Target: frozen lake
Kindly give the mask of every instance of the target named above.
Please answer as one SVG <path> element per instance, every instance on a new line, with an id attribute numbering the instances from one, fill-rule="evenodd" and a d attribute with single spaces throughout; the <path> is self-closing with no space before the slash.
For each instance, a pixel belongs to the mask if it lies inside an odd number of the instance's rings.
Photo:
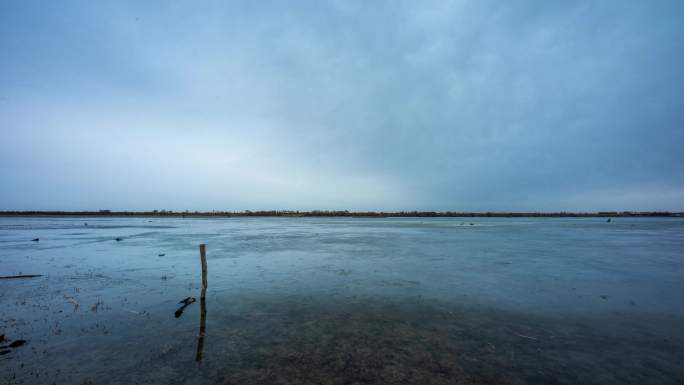
<path id="1" fill-rule="evenodd" d="M 126 384 L 130 383 L 315 384 L 411 383 L 423 384 L 684 384 L 684 218 L 618 218 L 609 223 L 603 218 L 385 218 L 236 218 L 212 219 L 152 218 L 0 218 L 0 275 L 41 274 L 42 278 L 0 279 L 0 334 L 5 334 L 4 346 L 19 338 L 28 341 L 24 346 L 0 349 L 1 384 Z M 201 280 L 198 244 L 207 244 L 208 278 L 206 333 L 200 361 L 196 361 L 200 316 L 199 301 L 188 306 L 180 317 L 173 316 L 181 299 L 190 296 L 198 298 Z"/>

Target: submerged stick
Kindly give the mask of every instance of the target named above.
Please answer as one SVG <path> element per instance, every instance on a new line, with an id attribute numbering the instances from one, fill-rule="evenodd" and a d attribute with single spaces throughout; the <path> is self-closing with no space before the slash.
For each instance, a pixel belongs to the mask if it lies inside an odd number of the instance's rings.
<path id="1" fill-rule="evenodd" d="M 517 333 L 512 333 L 515 335 L 519 337 L 528 339 L 538 341 L 538 338 Z"/>
<path id="2" fill-rule="evenodd" d="M 28 278 L 40 277 L 43 275 L 16 275 L 14 276 L 0 276 L 0 279 L 11 279 Z"/>

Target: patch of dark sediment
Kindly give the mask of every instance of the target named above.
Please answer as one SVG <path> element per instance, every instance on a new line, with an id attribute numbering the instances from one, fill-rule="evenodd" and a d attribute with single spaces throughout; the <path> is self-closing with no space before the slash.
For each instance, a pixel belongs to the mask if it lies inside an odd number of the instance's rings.
<path id="1" fill-rule="evenodd" d="M 684 346 L 680 335 L 667 335 L 656 330 L 671 330 L 682 319 L 658 320 L 664 328 L 644 329 L 639 320 L 618 322 L 619 318 L 593 318 L 544 317 L 480 307 L 428 302 L 361 299 L 344 303 L 318 298 L 289 296 L 278 299 L 229 299 L 208 301 L 207 329 L 202 363 L 193 363 L 195 345 L 169 344 L 162 350 L 146 358 L 140 364 L 107 377 L 126 382 L 253 384 L 679 384 L 683 379 Z"/>

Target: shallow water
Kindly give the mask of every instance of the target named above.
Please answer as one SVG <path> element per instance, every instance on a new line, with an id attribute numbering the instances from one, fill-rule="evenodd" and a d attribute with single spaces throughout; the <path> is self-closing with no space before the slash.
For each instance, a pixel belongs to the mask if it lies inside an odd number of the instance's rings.
<path id="1" fill-rule="evenodd" d="M 123 384 L 134 383 L 315 384 L 393 383 L 434 384 L 681 384 L 684 380 L 684 219 L 669 218 L 618 218 L 607 224 L 606 219 L 408 218 L 368 219 L 340 218 L 231 218 L 221 219 L 135 218 L 0 218 L 0 275 L 44 274 L 37 278 L 0 280 L 0 331 L 9 341 L 22 339 L 28 342 L 21 347 L 0 349 L 0 381 L 9 384 Z M 198 362 L 198 337 L 200 325 L 200 243 L 207 244 L 209 272 L 206 306 L 206 333 Z M 198 298 L 177 318 L 178 301 L 189 296 Z"/>

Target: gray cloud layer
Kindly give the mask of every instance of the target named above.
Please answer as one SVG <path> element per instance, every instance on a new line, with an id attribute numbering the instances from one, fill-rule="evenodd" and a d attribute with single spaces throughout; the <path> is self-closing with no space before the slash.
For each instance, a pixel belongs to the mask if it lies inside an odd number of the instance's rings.
<path id="1" fill-rule="evenodd" d="M 7 2 L 0 4 L 0 163 L 0 209 L 267 209 L 274 208 L 494 210 L 684 209 L 684 103 L 684 7 L 681 2 L 534 2 L 271 2 L 217 2 L 160 4 Z"/>

